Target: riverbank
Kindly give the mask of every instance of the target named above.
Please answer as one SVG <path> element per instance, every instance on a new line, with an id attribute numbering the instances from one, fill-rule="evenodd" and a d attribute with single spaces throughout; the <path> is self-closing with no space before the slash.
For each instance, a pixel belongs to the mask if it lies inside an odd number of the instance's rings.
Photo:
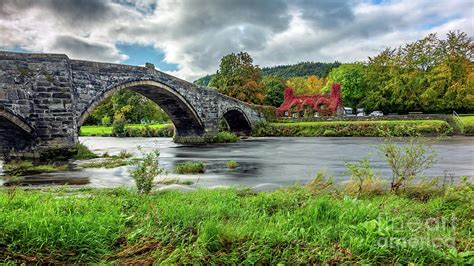
<path id="1" fill-rule="evenodd" d="M 57 189 L 26 191 L 13 188 L 0 190 L 0 262 L 65 263 L 86 263 L 90 262 L 128 264 L 171 263 L 186 264 L 195 263 L 238 264 L 317 263 L 381 263 L 385 264 L 432 263 L 472 263 L 472 234 L 470 222 L 472 218 L 472 184 L 445 189 L 431 190 L 420 188 L 396 195 L 388 191 L 363 195 L 357 198 L 332 187 L 330 183 L 318 180 L 305 187 L 298 186 L 269 193 L 256 193 L 246 189 L 202 189 L 186 193 L 172 191 L 156 192 L 140 196 L 130 189 L 83 189 L 77 190 Z"/>
<path id="2" fill-rule="evenodd" d="M 461 116 L 460 118 L 463 123 L 463 133 L 469 135 L 474 135 L 474 116 Z"/>
<path id="3" fill-rule="evenodd" d="M 318 137 L 322 136 L 345 137 L 383 137 L 388 135 L 393 136 L 405 136 L 420 135 L 429 136 L 452 135 L 454 130 L 446 121 L 438 120 L 386 120 L 364 121 L 309 121 L 305 122 L 290 120 L 285 121 L 266 123 L 259 125 L 252 131 L 252 136 L 259 137 Z M 173 124 L 153 124 L 151 125 L 126 125 L 125 137 L 173 137 Z M 80 136 L 100 136 L 104 137 L 113 136 L 112 131 L 112 127 L 94 126 L 81 126 Z"/>
<path id="4" fill-rule="evenodd" d="M 430 136 L 453 135 L 453 129 L 446 121 L 438 120 L 402 120 L 360 121 L 314 121 L 308 122 L 292 121 L 290 120 L 285 123 L 280 122 L 266 123 L 259 126 L 253 130 L 252 135 L 258 137 L 270 136 L 271 137 L 290 137 L 294 136 L 305 137 L 317 137 L 321 136 L 336 137 L 374 137 L 397 136 L 410 136 L 417 135 Z"/>
<path id="5" fill-rule="evenodd" d="M 174 128 L 173 124 L 154 124 L 146 125 L 134 124 L 130 124 L 125 126 L 125 132 L 123 137 L 173 137 L 174 132 Z M 113 127 L 111 126 L 107 127 L 103 126 L 97 126 L 82 126 L 80 129 L 80 136 L 97 136 L 106 137 L 113 136 Z"/>

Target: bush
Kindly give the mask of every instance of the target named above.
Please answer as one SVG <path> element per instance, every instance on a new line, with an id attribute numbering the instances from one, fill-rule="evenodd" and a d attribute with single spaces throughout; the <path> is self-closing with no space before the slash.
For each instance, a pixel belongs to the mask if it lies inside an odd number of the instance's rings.
<path id="1" fill-rule="evenodd" d="M 107 127 L 111 125 L 111 118 L 107 115 L 105 116 L 101 119 L 101 122 L 102 126 Z"/>
<path id="2" fill-rule="evenodd" d="M 120 113 L 115 116 L 112 129 L 112 135 L 118 137 L 124 137 L 126 134 L 126 129 L 125 125 L 126 125 L 124 116 Z"/>
<path id="3" fill-rule="evenodd" d="M 398 145 L 389 139 L 387 142 L 379 147 L 381 153 L 385 156 L 386 162 L 392 171 L 391 190 L 397 192 L 420 173 L 429 168 L 436 162 L 436 154 L 430 145 L 415 138 L 409 138 L 405 145 Z"/>
<path id="4" fill-rule="evenodd" d="M 144 154 L 142 159 L 134 161 L 135 169 L 131 170 L 130 173 L 135 182 L 136 186 L 138 190 L 139 194 L 148 194 L 151 190 L 153 186 L 153 181 L 156 176 L 160 174 L 163 170 L 159 165 L 159 160 L 158 162 L 159 155 L 159 151 L 155 151 L 150 153 Z"/>
<path id="5" fill-rule="evenodd" d="M 240 138 L 235 134 L 230 132 L 224 131 L 223 132 L 219 132 L 216 136 L 213 142 L 218 143 L 228 143 L 235 142 L 239 141 Z"/>
<path id="6" fill-rule="evenodd" d="M 175 172 L 179 174 L 194 173 L 204 173 L 205 169 L 203 162 L 196 162 L 188 161 L 186 162 L 177 164 L 175 167 Z"/>
<path id="7" fill-rule="evenodd" d="M 348 170 L 347 172 L 351 174 L 350 179 L 351 177 L 351 181 L 355 183 L 357 187 L 357 194 L 360 195 L 366 182 L 370 181 L 370 180 L 374 179 L 375 175 L 373 170 L 371 167 L 368 158 L 364 159 L 360 162 L 354 164 L 346 163 L 345 162 L 345 166 L 349 169 Z"/>
<path id="8" fill-rule="evenodd" d="M 236 161 L 232 160 L 231 160 L 227 162 L 227 168 L 231 169 L 235 169 L 238 165 Z"/>

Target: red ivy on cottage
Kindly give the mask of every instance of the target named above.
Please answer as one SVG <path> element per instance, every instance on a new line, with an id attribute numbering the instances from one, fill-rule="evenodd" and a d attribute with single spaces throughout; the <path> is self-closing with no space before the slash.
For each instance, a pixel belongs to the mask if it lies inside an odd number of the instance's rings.
<path id="1" fill-rule="evenodd" d="M 308 110 L 315 112 L 318 112 L 320 115 L 327 116 L 335 115 L 338 109 L 342 108 L 341 87 L 338 83 L 332 83 L 330 94 L 320 94 L 310 95 L 294 96 L 294 88 L 286 88 L 284 94 L 284 100 L 280 107 L 276 108 L 276 116 L 283 116 L 287 111 L 289 116 L 291 116 L 291 112 L 300 112 Z"/>

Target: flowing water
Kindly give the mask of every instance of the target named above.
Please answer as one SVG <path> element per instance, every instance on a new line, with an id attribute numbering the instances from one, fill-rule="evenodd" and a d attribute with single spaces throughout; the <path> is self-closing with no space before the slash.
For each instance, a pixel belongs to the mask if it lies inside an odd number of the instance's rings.
<path id="1" fill-rule="evenodd" d="M 117 154 L 122 150 L 126 150 L 136 156 L 140 156 L 139 146 L 144 153 L 156 149 L 160 150 L 160 164 L 169 172 L 161 178 L 178 178 L 182 180 L 190 180 L 194 182 L 193 186 L 213 187 L 218 186 L 273 187 L 286 186 L 298 183 L 305 183 L 313 178 L 319 169 L 324 169 L 328 173 L 333 175 L 335 180 L 343 182 L 349 178 L 346 172 L 345 162 L 351 162 L 360 161 L 369 154 L 371 163 L 376 172 L 387 178 L 391 176 L 377 147 L 383 140 L 378 138 L 332 138 L 328 137 L 320 138 L 264 138 L 248 139 L 237 143 L 223 144 L 190 145 L 176 144 L 169 138 L 130 138 L 84 137 L 79 140 L 87 145 L 91 150 L 99 154 L 106 152 L 112 155 Z M 437 152 L 437 163 L 430 169 L 424 172 L 427 177 L 442 176 L 446 173 L 450 175 L 461 176 L 474 176 L 474 137 L 451 137 L 436 143 L 432 146 Z M 130 165 L 111 169 L 86 169 L 68 172 L 43 174 L 24 178 L 22 183 L 31 184 L 63 183 L 101 187 L 133 186 L 133 181 L 129 175 Z M 190 160 L 204 162 L 206 169 L 205 174 L 185 175 L 172 174 L 173 167 L 178 163 Z M 238 167 L 230 171 L 225 164 L 230 160 L 234 160 L 238 163 Z M 0 176 L 2 171 L 0 165 Z"/>

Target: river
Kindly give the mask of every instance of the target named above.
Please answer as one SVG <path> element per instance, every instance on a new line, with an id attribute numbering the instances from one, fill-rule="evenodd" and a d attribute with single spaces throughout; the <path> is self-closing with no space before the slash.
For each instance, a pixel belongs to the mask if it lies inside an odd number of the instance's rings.
<path id="1" fill-rule="evenodd" d="M 126 150 L 136 156 L 140 156 L 139 146 L 144 153 L 156 149 L 160 149 L 160 164 L 168 173 L 161 178 L 178 178 L 182 180 L 190 180 L 194 182 L 193 186 L 213 187 L 218 186 L 243 186 L 247 187 L 262 186 L 276 187 L 291 185 L 297 183 L 305 183 L 313 178 L 318 171 L 323 169 L 337 181 L 343 182 L 349 178 L 346 172 L 345 162 L 359 161 L 368 155 L 375 171 L 388 179 L 391 174 L 376 146 L 384 141 L 379 138 L 333 138 L 329 137 L 315 138 L 251 138 L 237 143 L 223 144 L 190 145 L 176 144 L 169 138 L 123 138 L 101 137 L 83 137 L 79 139 L 93 151 L 99 154 L 107 152 L 111 155 L 117 154 L 122 150 Z M 435 143 L 433 147 L 437 154 L 437 162 L 432 168 L 424 172 L 427 177 L 443 176 L 445 172 L 456 176 L 474 176 L 474 137 L 451 137 Z M 133 186 L 133 182 L 129 175 L 130 165 L 111 169 L 85 169 L 78 171 L 44 174 L 26 178 L 34 183 L 34 179 L 43 180 L 40 184 L 58 181 L 95 187 Z M 172 170 L 176 164 L 187 160 L 200 161 L 204 162 L 207 171 L 203 174 L 187 175 L 173 174 Z M 238 163 L 238 167 L 231 171 L 225 166 L 228 160 L 234 160 Z"/>

